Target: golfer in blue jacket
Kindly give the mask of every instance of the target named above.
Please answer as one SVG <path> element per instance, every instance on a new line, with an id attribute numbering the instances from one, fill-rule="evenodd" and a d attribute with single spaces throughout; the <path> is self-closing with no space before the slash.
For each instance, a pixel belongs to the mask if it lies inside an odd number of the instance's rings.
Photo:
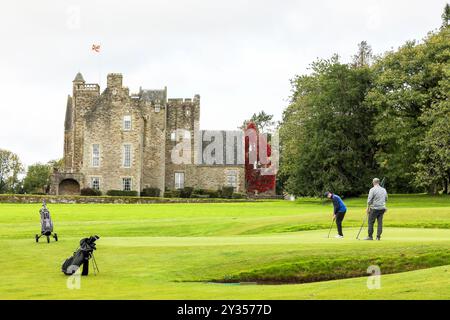
<path id="1" fill-rule="evenodd" d="M 334 218 L 336 222 L 338 233 L 339 234 L 334 237 L 339 238 L 343 238 L 342 226 L 342 222 L 345 216 L 347 209 L 344 203 L 340 197 L 339 196 L 327 191 L 326 193 L 325 191 L 325 196 L 333 202 L 334 210 L 333 212 Z"/>

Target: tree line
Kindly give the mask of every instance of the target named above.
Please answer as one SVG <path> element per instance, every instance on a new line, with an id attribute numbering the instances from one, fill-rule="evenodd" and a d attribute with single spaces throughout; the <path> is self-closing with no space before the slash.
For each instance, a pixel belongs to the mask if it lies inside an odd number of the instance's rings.
<path id="1" fill-rule="evenodd" d="M 310 65 L 311 73 L 297 76 L 291 80 L 292 92 L 289 105 L 284 111 L 279 127 L 281 146 L 280 173 L 279 178 L 285 190 L 296 195 L 313 196 L 320 195 L 327 189 L 347 196 L 365 193 L 373 177 L 385 177 L 390 192 L 411 192 L 448 193 L 450 180 L 450 104 L 448 98 L 450 90 L 450 7 L 447 3 L 442 16 L 443 22 L 439 29 L 429 33 L 422 41 L 409 41 L 396 50 L 389 51 L 375 57 L 366 41 L 361 42 L 351 63 L 342 63 L 336 54 L 329 59 L 319 59 Z"/>
<path id="2" fill-rule="evenodd" d="M 54 168 L 60 169 L 63 165 L 62 159 L 50 161 L 44 164 L 40 163 L 36 163 L 29 166 L 26 171 L 17 154 L 5 149 L 0 149 L 0 194 L 45 194 L 49 192 L 50 184 L 50 178 Z"/>

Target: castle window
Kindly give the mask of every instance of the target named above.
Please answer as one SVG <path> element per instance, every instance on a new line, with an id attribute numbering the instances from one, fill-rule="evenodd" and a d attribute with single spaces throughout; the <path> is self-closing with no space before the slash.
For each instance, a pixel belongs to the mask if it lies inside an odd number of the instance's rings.
<path id="1" fill-rule="evenodd" d="M 235 170 L 230 170 L 226 171 L 226 185 L 229 186 L 234 187 L 236 190 L 237 186 L 237 180 L 238 182 L 237 175 L 237 171 Z"/>
<path id="2" fill-rule="evenodd" d="M 123 130 L 126 131 L 130 131 L 132 126 L 132 122 L 131 115 L 126 115 L 125 117 L 124 115 L 123 122 Z"/>
<path id="3" fill-rule="evenodd" d="M 123 191 L 131 191 L 132 189 L 132 178 L 128 177 L 124 178 L 122 178 L 122 185 Z"/>
<path id="4" fill-rule="evenodd" d="M 124 144 L 123 147 L 123 167 L 128 168 L 132 167 L 131 166 L 131 144 Z"/>
<path id="5" fill-rule="evenodd" d="M 95 190 L 99 190 L 100 188 L 100 178 L 98 177 L 91 177 L 91 188 Z"/>
<path id="6" fill-rule="evenodd" d="M 170 138 L 171 136 L 171 141 L 176 141 L 176 132 L 172 132 Z"/>
<path id="7" fill-rule="evenodd" d="M 100 149 L 99 144 L 93 144 L 92 147 L 92 167 L 99 167 L 100 165 Z"/>
<path id="8" fill-rule="evenodd" d="M 184 187 L 184 179 L 185 177 L 184 172 L 175 172 L 175 189 L 183 189 Z"/>

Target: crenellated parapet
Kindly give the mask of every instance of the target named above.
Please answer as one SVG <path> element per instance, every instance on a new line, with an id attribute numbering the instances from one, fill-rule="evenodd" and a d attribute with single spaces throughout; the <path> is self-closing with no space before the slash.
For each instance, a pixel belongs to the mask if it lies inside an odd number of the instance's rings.
<path id="1" fill-rule="evenodd" d="M 94 92 L 98 94 L 100 93 L 100 88 L 99 84 L 91 83 L 83 83 L 81 84 L 75 84 L 74 87 L 75 91 L 80 92 L 80 91 L 87 92 Z"/>

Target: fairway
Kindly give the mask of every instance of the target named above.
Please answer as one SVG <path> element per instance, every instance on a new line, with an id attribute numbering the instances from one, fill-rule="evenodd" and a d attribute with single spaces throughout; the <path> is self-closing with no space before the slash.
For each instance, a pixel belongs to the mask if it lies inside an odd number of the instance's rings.
<path id="1" fill-rule="evenodd" d="M 5 299 L 450 299 L 450 197 L 404 196 L 397 195 L 390 198 L 382 241 L 359 241 L 355 239 L 364 214 L 365 198 L 346 200 L 349 210 L 344 221 L 344 239 L 326 238 L 331 218 L 331 203 L 313 199 L 294 201 L 269 201 L 238 203 L 126 205 L 104 204 L 48 204 L 60 241 L 47 244 L 44 238 L 37 245 L 33 236 L 40 230 L 38 210 L 41 204 L 0 204 L 0 266 L 0 298 Z M 78 288 L 73 285 L 79 277 L 69 278 L 60 271 L 62 262 L 74 252 L 80 239 L 98 233 L 96 259 L 100 270 L 99 274 L 81 278 Z M 372 264 L 381 268 L 381 285 L 379 289 L 368 289 L 367 284 L 367 269 Z M 361 235 L 366 236 L 366 228 Z"/>

